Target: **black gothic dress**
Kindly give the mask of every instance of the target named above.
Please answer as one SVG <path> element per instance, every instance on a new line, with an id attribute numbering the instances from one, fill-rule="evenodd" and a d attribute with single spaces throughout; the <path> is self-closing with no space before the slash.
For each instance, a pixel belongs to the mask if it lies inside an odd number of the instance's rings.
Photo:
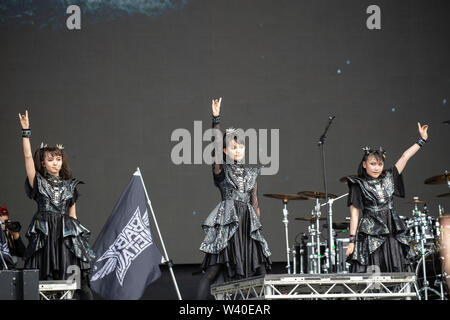
<path id="1" fill-rule="evenodd" d="M 393 196 L 405 197 L 403 179 L 395 166 L 385 171 L 377 178 L 371 178 L 347 177 L 349 189 L 348 206 L 352 205 L 360 210 L 359 221 L 355 239 L 355 245 L 353 253 L 346 260 L 351 263 L 350 272 L 406 272 L 410 271 L 408 261 L 412 251 L 406 236 L 406 227 L 394 208 Z"/>
<path id="2" fill-rule="evenodd" d="M 209 266 L 220 264 L 225 266 L 226 271 L 221 274 L 223 282 L 250 277 L 254 275 L 258 268 L 263 268 L 267 271 L 271 269 L 270 251 L 262 233 L 262 225 L 256 212 L 258 208 L 257 187 L 256 179 L 260 173 L 260 168 L 247 166 L 236 163 L 213 164 L 212 168 L 215 186 L 220 190 L 222 200 L 208 216 L 202 225 L 205 237 L 199 249 L 206 254 L 200 268 L 205 271 Z M 218 139 L 221 134 L 219 123 L 213 123 L 213 128 L 217 129 L 214 135 L 214 139 Z M 220 172 L 216 175 L 214 169 L 220 167 Z"/>
<path id="3" fill-rule="evenodd" d="M 25 253 L 25 269 L 39 269 L 40 280 L 64 280 L 75 272 L 67 267 L 75 265 L 79 267 L 84 279 L 88 276 L 90 268 L 90 263 L 96 256 L 88 244 L 90 233 L 78 220 L 68 216 L 68 210 L 77 200 L 78 196 L 77 185 L 84 182 L 75 179 L 69 180 L 64 180 L 59 177 L 48 175 L 44 177 L 37 171 L 32 187 L 26 178 L 25 187 L 27 196 L 37 202 L 38 210 L 34 215 L 26 233 L 29 243 Z"/>
<path id="4" fill-rule="evenodd" d="M 225 280 L 230 280 L 246 278 L 254 275 L 257 268 L 261 266 L 270 271 L 271 262 L 269 256 L 271 255 L 267 243 L 262 234 L 262 226 L 255 210 L 258 206 L 256 180 L 261 168 L 245 167 L 241 164 L 222 164 L 220 173 L 216 175 L 213 170 L 215 184 L 221 192 L 222 200 L 209 215 L 202 225 L 206 235 L 199 249 L 206 253 L 205 257 L 202 263 L 202 269 L 206 270 L 209 265 L 222 264 L 226 266 Z"/>

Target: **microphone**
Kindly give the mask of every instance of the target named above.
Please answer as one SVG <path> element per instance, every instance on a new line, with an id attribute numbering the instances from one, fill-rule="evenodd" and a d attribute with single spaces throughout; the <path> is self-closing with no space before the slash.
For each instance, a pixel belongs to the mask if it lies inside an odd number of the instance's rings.
<path id="1" fill-rule="evenodd" d="M 329 121 L 325 129 L 325 130 L 319 139 L 318 146 L 322 145 L 324 142 L 324 140 L 326 136 L 328 130 L 332 122 L 335 117 L 336 116 L 330 116 L 328 117 Z"/>

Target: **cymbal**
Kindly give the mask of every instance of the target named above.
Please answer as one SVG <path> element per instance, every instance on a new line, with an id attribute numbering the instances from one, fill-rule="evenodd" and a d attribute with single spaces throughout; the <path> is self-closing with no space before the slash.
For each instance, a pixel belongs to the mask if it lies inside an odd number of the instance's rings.
<path id="1" fill-rule="evenodd" d="M 426 203 L 426 201 L 418 200 L 419 199 L 414 199 L 414 200 L 406 202 L 407 203 L 418 203 L 416 204 L 422 203 Z"/>
<path id="2" fill-rule="evenodd" d="M 325 193 L 321 192 L 313 191 L 304 191 L 296 193 L 309 199 L 325 199 Z M 332 198 L 332 199 L 337 197 L 336 195 L 329 193 L 328 194 L 328 198 Z"/>
<path id="3" fill-rule="evenodd" d="M 287 202 L 290 200 L 307 200 L 309 199 L 305 197 L 300 195 L 294 194 L 262 194 L 266 197 L 272 198 L 279 199 L 283 200 L 283 202 Z"/>
<path id="4" fill-rule="evenodd" d="M 333 222 L 333 229 L 341 230 L 348 229 L 349 225 L 350 225 L 350 221 L 342 221 L 338 222 Z M 324 228 L 328 228 L 328 224 L 324 224 L 323 226 Z"/>
<path id="5" fill-rule="evenodd" d="M 450 193 L 443 193 L 445 194 L 441 194 L 436 197 L 450 197 Z"/>
<path id="6" fill-rule="evenodd" d="M 445 174 L 439 175 L 434 176 L 429 178 L 424 181 L 425 184 L 444 184 L 448 182 L 446 181 L 450 181 L 450 175 L 446 172 Z"/>
<path id="7" fill-rule="evenodd" d="M 357 175 L 347 175 L 349 176 L 345 176 L 339 179 L 340 182 L 343 183 L 347 184 L 347 177 L 351 177 L 352 178 L 357 177 Z"/>
<path id="8" fill-rule="evenodd" d="M 305 217 L 300 217 L 294 219 L 296 220 L 312 222 L 316 222 L 317 221 L 317 217 L 309 216 Z M 319 220 L 320 221 L 326 220 L 326 217 L 320 217 Z"/>

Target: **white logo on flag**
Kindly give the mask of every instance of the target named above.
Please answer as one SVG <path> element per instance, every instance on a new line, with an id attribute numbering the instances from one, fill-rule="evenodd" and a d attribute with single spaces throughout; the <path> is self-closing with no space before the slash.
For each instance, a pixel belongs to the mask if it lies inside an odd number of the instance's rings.
<path id="1" fill-rule="evenodd" d="M 5 256 L 10 256 L 11 258 L 11 256 L 8 245 L 5 241 L 4 243 L 0 243 L 0 254 L 7 255 Z"/>
<path id="2" fill-rule="evenodd" d="M 141 218 L 139 207 L 138 206 L 132 217 L 113 243 L 109 248 L 96 262 L 108 259 L 101 269 L 92 276 L 91 281 L 95 281 L 104 277 L 115 270 L 116 276 L 121 286 L 123 285 L 123 280 L 133 260 L 137 258 L 143 251 L 153 243 L 150 232 L 150 227 L 147 209 Z"/>

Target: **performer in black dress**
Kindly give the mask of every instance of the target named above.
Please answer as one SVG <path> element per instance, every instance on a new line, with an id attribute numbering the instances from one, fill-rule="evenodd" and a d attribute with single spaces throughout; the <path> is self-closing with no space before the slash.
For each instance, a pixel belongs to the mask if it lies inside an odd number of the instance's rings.
<path id="1" fill-rule="evenodd" d="M 220 109 L 221 99 L 212 101 L 213 121 L 213 128 L 217 129 L 215 137 L 216 141 L 222 140 L 224 161 L 219 161 L 222 155 L 215 154 L 216 160 L 212 167 L 213 171 L 214 182 L 221 192 L 222 200 L 209 215 L 202 225 L 206 235 L 200 247 L 201 251 L 205 252 L 205 256 L 201 266 L 204 273 L 200 281 L 197 295 L 197 299 L 205 300 L 210 298 L 210 286 L 222 275 L 224 281 L 236 280 L 252 276 L 263 275 L 270 269 L 271 262 L 269 256 L 271 255 L 266 241 L 261 233 L 260 212 L 258 204 L 256 179 L 261 169 L 256 167 L 244 166 L 243 161 L 245 150 L 244 142 L 236 138 L 236 131 L 228 128 L 223 137 L 219 135 Z"/>
<path id="2" fill-rule="evenodd" d="M 420 137 L 415 144 L 405 151 L 394 167 L 384 170 L 385 151 L 381 147 L 377 149 L 364 148 L 364 155 L 358 169 L 358 177 L 347 177 L 349 189 L 348 204 L 351 216 L 350 227 L 350 242 L 346 253 L 351 264 L 350 272 L 366 272 L 370 271 L 389 272 L 409 272 L 408 258 L 411 253 L 411 248 L 406 237 L 405 231 L 406 227 L 403 221 L 399 217 L 394 208 L 393 196 L 405 197 L 402 173 L 408 161 L 426 142 L 428 138 L 428 125 L 422 126 L 418 123 Z M 362 217 L 358 216 L 361 210 Z"/>
<path id="3" fill-rule="evenodd" d="M 26 233 L 29 243 L 25 253 L 25 269 L 39 269 L 39 280 L 66 280 L 76 272 L 80 273 L 81 289 L 75 291 L 81 299 L 93 299 L 89 284 L 90 262 L 96 257 L 88 243 L 90 232 L 79 223 L 76 214 L 76 203 L 78 196 L 77 185 L 83 183 L 79 180 L 73 179 L 62 144 L 52 148 L 42 144 L 36 151 L 33 159 L 30 142 L 31 132 L 29 126 L 28 110 L 24 115 L 18 114 L 22 127 L 23 146 L 27 176 L 25 187 L 27 196 L 36 201 L 38 209 L 33 218 Z"/>

